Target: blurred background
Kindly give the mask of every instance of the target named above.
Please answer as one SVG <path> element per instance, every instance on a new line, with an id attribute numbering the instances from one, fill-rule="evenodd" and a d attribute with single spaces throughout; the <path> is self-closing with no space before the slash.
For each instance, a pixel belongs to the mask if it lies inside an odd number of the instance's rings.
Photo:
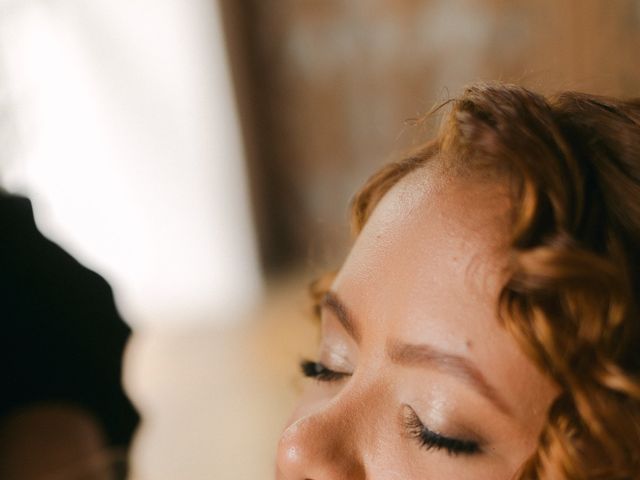
<path id="1" fill-rule="evenodd" d="M 378 167 L 429 136 L 435 126 L 413 127 L 411 121 L 473 81 L 496 80 L 519 83 L 545 93 L 568 89 L 623 96 L 640 96 L 640 0 L 0 0 L 0 179 L 5 206 L 0 207 L 1 319 L 5 328 L 5 382 L 15 398 L 0 411 L 0 470 L 20 471 L 33 462 L 35 437 L 51 452 L 41 423 L 43 407 L 50 440 L 64 450 L 64 438 L 53 420 L 69 415 L 93 433 L 100 461 L 86 463 L 89 451 L 30 479 L 123 478 L 105 464 L 128 464 L 129 478 L 139 480 L 234 478 L 270 478 L 277 438 L 296 397 L 297 361 L 313 352 L 316 337 L 305 286 L 320 272 L 338 267 L 349 247 L 347 204 L 359 185 Z M 51 415 L 51 405 L 68 410 Z M 120 378 L 133 405 L 126 402 Z"/>

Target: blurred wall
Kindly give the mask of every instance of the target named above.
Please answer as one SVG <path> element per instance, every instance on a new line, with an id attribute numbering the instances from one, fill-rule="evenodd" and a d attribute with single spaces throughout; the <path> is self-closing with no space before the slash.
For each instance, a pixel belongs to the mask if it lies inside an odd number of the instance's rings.
<path id="1" fill-rule="evenodd" d="M 32 198 L 39 228 L 86 265 L 104 275 L 113 287 L 124 318 L 136 326 L 179 327 L 196 323 L 233 323 L 260 297 L 261 281 L 249 202 L 244 153 L 219 12 L 216 3 L 206 0 L 121 1 L 115 0 L 0 0 L 0 98 L 5 115 L 0 115 L 3 128 L 2 168 L 3 186 Z"/>
<path id="2" fill-rule="evenodd" d="M 640 95 L 640 64 L 637 53 L 640 42 L 640 0 L 247 0 L 243 2 L 224 1 L 227 23 L 232 43 L 236 76 L 240 88 L 244 122 L 248 137 L 263 257 L 270 272 L 290 265 L 324 266 L 338 262 L 348 246 L 347 205 L 352 194 L 373 170 L 412 144 L 429 136 L 432 126 L 421 132 L 406 125 L 405 120 L 422 114 L 439 101 L 449 98 L 470 82 L 495 79 L 522 84 L 543 92 L 572 89 L 615 95 Z"/>

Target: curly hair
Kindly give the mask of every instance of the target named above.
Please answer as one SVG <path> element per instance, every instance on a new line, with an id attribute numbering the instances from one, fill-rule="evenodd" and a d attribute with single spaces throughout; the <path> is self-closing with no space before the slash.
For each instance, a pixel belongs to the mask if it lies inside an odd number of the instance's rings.
<path id="1" fill-rule="evenodd" d="M 461 96 L 440 105 L 450 107 L 437 137 L 400 161 L 386 166 L 372 177 L 352 201 L 352 225 L 357 235 L 382 196 L 401 178 L 431 161 L 445 166 L 448 175 L 468 175 L 486 171 L 507 182 L 512 198 L 507 280 L 499 295 L 497 309 L 500 320 L 536 365 L 557 383 L 560 393 L 550 407 L 536 450 L 517 474 L 517 479 L 617 480 L 640 479 L 640 325 L 638 300 L 640 293 L 640 100 L 621 100 L 571 92 L 547 98 L 518 86 L 495 83 L 469 86 Z"/>

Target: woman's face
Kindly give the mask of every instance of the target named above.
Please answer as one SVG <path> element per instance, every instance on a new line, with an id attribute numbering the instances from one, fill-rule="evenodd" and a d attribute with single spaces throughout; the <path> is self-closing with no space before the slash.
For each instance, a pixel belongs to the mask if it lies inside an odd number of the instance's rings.
<path id="1" fill-rule="evenodd" d="M 306 375 L 312 377 L 279 445 L 277 472 L 278 480 L 397 479 L 452 479 L 509 480 L 534 449 L 555 389 L 521 351 L 512 336 L 501 327 L 495 313 L 506 254 L 499 248 L 507 235 L 508 199 L 498 184 L 481 184 L 459 179 L 447 182 L 440 177 L 418 170 L 397 184 L 375 209 L 322 304 L 321 341 L 317 358 L 303 366 Z"/>

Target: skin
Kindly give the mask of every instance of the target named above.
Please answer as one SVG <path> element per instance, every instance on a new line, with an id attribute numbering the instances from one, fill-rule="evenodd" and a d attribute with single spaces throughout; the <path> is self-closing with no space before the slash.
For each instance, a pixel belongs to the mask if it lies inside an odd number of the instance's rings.
<path id="1" fill-rule="evenodd" d="M 74 479 L 93 480 L 114 480 L 115 474 L 111 466 L 113 459 L 108 447 L 103 430 L 96 419 L 88 412 L 78 407 L 68 404 L 43 403 L 29 407 L 24 407 L 15 411 L 0 421 L 0 479 L 39 480 Z"/>
<path id="2" fill-rule="evenodd" d="M 403 179 L 386 194 L 364 227 L 322 306 L 320 346 L 317 361 L 344 376 L 334 381 L 309 380 L 300 402 L 280 440 L 277 461 L 277 480 L 399 479 L 510 479 L 533 451 L 548 408 L 557 390 L 523 353 L 512 336 L 500 325 L 496 313 L 497 296 L 502 285 L 509 204 L 504 189 L 495 181 L 488 182 L 459 177 L 452 180 L 423 168 Z M 406 427 L 407 419 L 416 417 L 431 430 L 445 436 L 477 443 L 479 452 L 451 454 L 446 449 L 426 448 L 416 436 L 416 428 Z"/>

